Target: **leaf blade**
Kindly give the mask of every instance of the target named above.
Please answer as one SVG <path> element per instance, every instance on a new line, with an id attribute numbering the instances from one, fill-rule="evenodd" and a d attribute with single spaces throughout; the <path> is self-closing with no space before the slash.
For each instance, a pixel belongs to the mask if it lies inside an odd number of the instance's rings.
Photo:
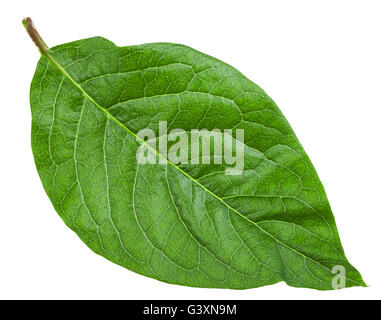
<path id="1" fill-rule="evenodd" d="M 253 143 L 246 146 L 246 153 L 252 152 L 250 161 L 255 164 L 252 170 L 256 174 L 259 168 L 267 180 L 264 184 L 250 176 L 249 183 L 255 182 L 256 189 L 249 196 L 261 196 L 263 192 L 265 197 L 293 197 L 289 195 L 272 194 L 268 185 L 274 177 L 281 176 L 288 181 L 284 187 L 280 185 L 279 190 L 288 192 L 302 183 L 301 171 L 313 169 L 313 176 L 302 182 L 308 186 L 314 181 L 323 197 L 323 220 L 327 218 L 329 221 L 325 221 L 331 232 L 331 236 L 322 231 L 319 235 L 326 238 L 321 240 L 330 243 L 341 253 L 334 263 L 344 264 L 354 279 L 348 278 L 349 285 L 364 285 L 358 272 L 347 261 L 341 247 L 333 217 L 318 177 L 287 122 L 270 98 L 260 89 L 236 70 L 215 59 L 199 53 L 191 48 L 170 44 L 158 44 L 119 48 L 103 38 L 83 40 L 71 44 L 62 45 L 50 50 L 51 57 L 43 57 L 39 64 L 50 64 L 50 75 L 53 82 L 60 78 L 63 83 L 57 86 L 69 92 L 64 95 L 71 97 L 69 102 L 57 100 L 59 90 L 55 93 L 53 105 L 58 104 L 64 112 L 68 105 L 74 106 L 81 99 L 82 107 L 79 114 L 77 107 L 70 111 L 76 114 L 63 114 L 64 122 L 79 118 L 75 136 L 75 146 L 77 146 L 79 135 L 86 137 L 86 142 L 79 142 L 82 150 L 82 162 L 73 158 L 79 188 L 79 196 L 70 196 L 72 203 L 76 197 L 84 202 L 84 193 L 91 202 L 86 211 L 95 224 L 82 225 L 79 231 L 71 217 L 67 219 L 61 208 L 58 208 L 55 195 L 63 192 L 51 190 L 50 184 L 54 182 L 50 168 L 44 173 L 40 163 L 38 146 L 36 142 L 33 145 L 36 163 L 45 188 L 57 211 L 64 218 L 64 221 L 82 237 L 85 243 L 107 258 L 137 272 L 172 283 L 185 284 L 185 285 L 227 287 L 240 289 L 272 284 L 284 280 L 291 285 L 332 290 L 330 268 L 291 247 L 300 245 L 302 230 L 298 231 L 300 237 L 288 246 L 285 239 L 278 240 L 266 229 L 273 230 L 279 223 L 291 223 L 296 216 L 286 214 L 283 219 L 288 221 L 277 221 L 269 225 L 269 219 L 275 214 L 266 212 L 263 217 L 249 217 L 249 213 L 241 213 L 234 206 L 242 205 L 227 198 L 232 196 L 227 188 L 223 191 L 219 183 L 207 181 L 205 177 L 206 168 L 181 167 L 168 163 L 177 175 L 180 174 L 198 187 L 191 187 L 190 190 L 209 199 L 199 202 L 213 209 L 206 209 L 201 219 L 207 221 L 209 217 L 209 226 L 216 231 L 218 226 L 223 230 L 230 224 L 233 227 L 227 232 L 229 241 L 219 249 L 212 237 L 206 237 L 194 225 L 192 230 L 177 225 L 176 214 L 169 206 L 174 227 L 169 223 L 163 224 L 168 232 L 172 227 L 181 235 L 184 231 L 190 234 L 187 238 L 179 239 L 169 233 L 166 235 L 174 239 L 170 243 L 183 240 L 182 252 L 179 247 L 171 247 L 166 239 L 160 239 L 160 231 L 156 231 L 152 239 L 145 233 L 155 226 L 155 207 L 150 207 L 137 214 L 135 201 L 135 186 L 131 197 L 131 190 L 125 185 L 123 190 L 127 193 L 120 195 L 121 200 L 129 194 L 134 214 L 125 221 L 121 214 L 116 214 L 116 218 L 124 222 L 113 222 L 112 205 L 118 208 L 114 212 L 132 211 L 128 205 L 121 206 L 115 197 L 110 203 L 110 196 L 119 191 L 114 188 L 110 194 L 109 187 L 118 186 L 118 179 L 112 178 L 109 183 L 109 171 L 118 176 L 114 161 L 108 162 L 106 153 L 112 155 L 111 160 L 126 161 L 117 156 L 127 145 L 132 149 L 123 156 L 132 160 L 137 146 L 136 133 L 139 128 L 151 127 L 157 132 L 157 123 L 152 123 L 152 116 L 163 115 L 175 128 L 177 124 L 185 124 L 185 129 L 202 127 L 212 128 L 217 121 L 221 128 L 240 127 L 252 133 L 253 138 L 260 132 L 267 139 L 250 140 Z M 194 113 L 198 113 L 197 123 L 190 121 L 189 128 L 181 114 L 175 113 L 179 99 L 186 101 L 181 105 L 187 112 L 190 108 L 184 108 L 192 102 L 198 107 Z M 157 207 L 158 203 L 166 203 L 169 198 L 186 200 L 184 194 L 172 195 L 169 181 L 180 179 L 172 173 L 171 179 L 167 178 L 169 197 L 165 198 L 151 190 L 152 201 Z M 50 157 L 54 148 L 60 156 L 63 149 L 70 149 L 61 141 L 52 144 L 50 138 L 57 139 L 60 134 L 53 130 L 54 117 L 50 129 L 47 147 Z M 46 71 L 42 72 L 38 67 L 32 88 L 44 89 L 44 95 L 50 97 L 53 91 L 48 84 L 43 84 Z M 126 83 L 125 88 L 131 88 L 131 80 L 137 81 L 136 73 L 144 80 L 138 83 L 138 89 L 132 91 L 125 102 L 114 103 L 121 98 L 121 83 Z M 321 266 L 323 270 L 325 283 L 309 270 L 306 260 L 299 260 L 309 258 L 308 262 Z M 41 112 L 33 115 L 34 135 L 41 130 L 40 120 L 47 118 L 50 122 L 51 114 L 41 117 Z M 192 265 L 197 253 L 200 264 L 202 255 L 204 263 L 188 274 L 187 265 Z M 191 216 L 202 213 L 201 209 L 189 211 L 186 222 L 182 222 L 185 227 L 192 226 Z M 40 101 L 33 100 L 33 96 L 41 96 L 32 90 L 31 97 L 32 110 L 41 108 Z M 225 121 L 217 115 L 222 104 L 231 121 Z M 132 182 L 129 164 L 122 170 L 125 181 Z M 247 192 L 247 181 L 244 178 L 232 181 Z M 73 132 L 66 132 L 67 128 L 60 128 L 68 146 Z M 135 248 L 136 238 L 151 245 L 151 250 L 139 246 Z M 123 71 L 122 82 L 116 80 L 116 64 L 109 61 L 118 61 L 118 72 Z M 301 270 L 293 270 L 293 260 L 297 259 L 299 267 L 304 264 L 301 275 L 295 273 Z M 85 118 L 85 123 L 94 125 L 96 129 L 80 128 L 81 118 Z M 252 117 L 253 105 L 256 108 L 268 107 L 268 110 L 255 110 L 254 124 L 248 125 Z M 106 193 L 93 187 L 106 181 Z M 317 232 L 314 222 L 306 225 L 306 230 Z M 294 204 L 290 208 L 300 212 L 306 211 L 307 204 L 303 209 Z M 250 89 L 247 95 L 229 87 Z M 297 155 L 285 157 L 285 146 Z M 184 251 L 193 257 L 192 260 L 178 256 Z M 254 248 L 263 240 L 269 248 L 261 247 L 261 250 Z M 219 168 L 208 169 L 209 179 Z M 165 272 L 167 269 L 162 267 L 163 263 L 176 275 L 172 275 Z M 123 144 L 117 152 L 109 147 Z M 221 203 L 227 212 L 220 216 Z M 136 167 L 134 180 L 135 183 L 140 169 Z M 194 66 L 182 59 L 194 59 Z M 119 255 L 121 249 L 131 260 Z M 311 201 L 311 192 L 302 197 Z M 82 219 L 85 215 L 83 207 L 79 207 Z M 130 57 L 127 62 L 121 64 L 121 58 Z M 151 178 L 164 173 L 151 172 Z M 149 181 L 144 174 L 138 181 Z M 147 261 L 155 257 L 151 264 L 159 265 L 154 268 Z M 89 153 L 98 159 L 87 160 Z M 150 222 L 146 216 L 148 211 L 153 217 Z M 149 63 L 161 64 L 160 70 Z M 178 202 L 173 206 L 178 210 L 182 205 Z M 98 215 L 93 218 L 90 212 L 98 211 Z M 89 172 L 96 172 L 95 177 L 88 177 Z M 184 180 L 179 185 L 178 190 L 183 190 Z M 304 215 L 313 221 L 311 212 Z M 182 263 L 174 266 L 171 263 L 178 260 Z M 145 203 L 145 196 L 140 197 L 140 203 Z M 96 233 L 91 235 L 91 241 L 85 232 Z M 132 237 L 125 234 L 134 229 Z M 103 174 L 98 165 L 103 162 Z M 86 184 L 83 192 L 80 187 L 81 183 Z M 224 222 L 222 226 L 218 225 L 218 218 Z M 253 233 L 258 239 L 252 243 Z M 102 244 L 102 236 L 109 240 Z M 61 79 L 57 74 L 62 73 L 65 76 Z M 155 183 L 165 189 L 155 178 Z M 241 233 L 247 235 L 243 242 Z M 145 185 L 145 190 L 149 190 L 149 183 Z M 192 207 L 193 199 L 187 199 Z M 121 131 L 132 137 L 126 138 Z M 311 206 L 317 216 L 318 210 Z M 217 269 L 220 272 L 214 273 L 210 270 Z M 197 179 L 206 181 L 206 186 Z M 153 170 L 149 166 L 142 170 Z M 239 226 L 240 233 L 233 228 Z M 140 219 L 149 221 L 141 224 Z M 289 256 L 293 252 L 299 256 Z M 67 174 L 67 168 L 61 176 Z M 100 101 L 107 107 L 100 106 Z M 230 257 L 223 252 L 230 252 Z M 292 167 L 293 161 L 298 165 Z M 245 263 L 250 263 L 250 266 L 244 266 Z M 147 100 L 151 107 L 147 108 Z M 275 119 L 269 118 L 270 113 Z M 207 116 L 211 115 L 212 122 Z M 112 135 L 107 133 L 111 129 Z M 105 140 L 112 139 L 112 143 Z"/>

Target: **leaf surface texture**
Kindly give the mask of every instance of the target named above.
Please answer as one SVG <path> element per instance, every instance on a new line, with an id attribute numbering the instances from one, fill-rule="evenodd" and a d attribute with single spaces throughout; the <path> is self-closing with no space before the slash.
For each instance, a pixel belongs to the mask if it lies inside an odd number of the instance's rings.
<path id="1" fill-rule="evenodd" d="M 314 168 L 287 121 L 278 108 L 265 92 L 232 67 L 214 58 L 182 45 L 162 43 L 120 47 L 103 38 L 96 37 L 61 45 L 48 50 L 51 57 L 42 54 L 31 87 L 32 129 L 32 146 L 36 165 L 44 187 L 56 210 L 67 225 L 95 252 L 118 264 L 136 272 L 165 282 L 190 286 L 241 289 L 258 287 L 284 281 L 290 286 L 332 290 L 332 268 L 338 264 L 346 268 L 346 287 L 365 285 L 359 273 L 346 259 L 326 195 Z M 168 129 L 245 129 L 245 168 L 241 176 L 226 176 L 224 165 L 177 165 L 168 161 L 164 164 L 138 165 L 135 155 L 140 144 L 135 137 L 141 128 L 150 128 L 158 134 L 160 120 L 168 122 Z"/>

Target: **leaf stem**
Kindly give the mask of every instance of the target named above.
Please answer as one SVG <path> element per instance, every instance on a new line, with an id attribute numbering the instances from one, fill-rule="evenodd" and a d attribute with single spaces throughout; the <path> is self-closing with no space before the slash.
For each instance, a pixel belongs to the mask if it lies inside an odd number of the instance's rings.
<path id="1" fill-rule="evenodd" d="M 42 54 L 48 54 L 48 47 L 44 41 L 41 37 L 34 25 L 32 19 L 28 17 L 22 20 L 23 25 L 25 28 L 30 37 L 38 48 Z"/>

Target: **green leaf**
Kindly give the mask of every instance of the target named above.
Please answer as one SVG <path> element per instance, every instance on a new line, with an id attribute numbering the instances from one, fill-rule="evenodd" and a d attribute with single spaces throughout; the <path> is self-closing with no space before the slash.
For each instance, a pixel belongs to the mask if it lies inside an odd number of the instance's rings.
<path id="1" fill-rule="evenodd" d="M 57 213 L 91 250 L 130 270 L 168 283 L 199 287 L 243 289 L 258 287 L 284 281 L 291 286 L 329 290 L 334 288 L 336 266 L 342 266 L 345 274 L 340 283 L 346 286 L 365 286 L 360 273 L 346 260 L 326 194 L 314 168 L 287 121 L 278 108 L 265 92 L 232 67 L 214 58 L 183 45 L 166 43 L 157 43 L 120 47 L 103 38 L 97 37 L 64 44 L 48 49 L 28 19 L 23 22 L 42 54 L 31 85 L 30 98 L 32 114 L 32 148 L 37 169 L 44 187 Z M 188 132 L 192 129 L 244 129 L 244 172 L 240 175 L 226 175 L 224 164 L 175 164 L 161 154 L 155 154 L 163 163 L 139 165 L 135 157 L 142 142 L 137 136 L 139 129 L 150 128 L 159 136 L 159 121 L 168 121 L 168 131 L 179 127 Z"/>

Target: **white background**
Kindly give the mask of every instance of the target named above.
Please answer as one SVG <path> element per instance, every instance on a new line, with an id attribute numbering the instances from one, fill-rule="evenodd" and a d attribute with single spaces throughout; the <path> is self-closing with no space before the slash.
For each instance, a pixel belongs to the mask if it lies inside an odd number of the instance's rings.
<path id="1" fill-rule="evenodd" d="M 381 1 L 305 1 L 238 1 L 111 1 L 34 1 L 5 1 L 1 2 L 0 103 L 1 108 L 0 127 L 1 146 L 0 169 L 0 298 L 29 298 L 184 299 L 350 299 L 381 298 L 381 208 L 380 140 L 381 106 Z M 120 267 L 91 252 L 59 218 L 44 192 L 34 165 L 30 144 L 31 119 L 28 94 L 30 82 L 40 54 L 27 35 L 21 23 L 24 16 L 31 16 L 47 44 L 51 46 L 96 35 L 104 36 L 119 45 L 129 45 L 150 42 L 172 42 L 185 44 L 231 64 L 264 89 L 277 103 L 291 124 L 314 164 L 328 194 L 348 259 L 359 270 L 370 287 L 326 292 L 288 287 L 283 283 L 261 288 L 241 291 L 192 288 L 170 285 L 136 274 Z"/>

